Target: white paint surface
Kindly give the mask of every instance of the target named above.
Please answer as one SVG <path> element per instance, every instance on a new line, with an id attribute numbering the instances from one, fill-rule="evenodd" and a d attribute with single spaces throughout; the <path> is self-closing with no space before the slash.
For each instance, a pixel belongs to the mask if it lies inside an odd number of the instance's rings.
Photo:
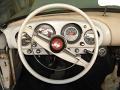
<path id="1" fill-rule="evenodd" d="M 120 0 L 98 0 L 98 4 L 101 6 L 120 6 Z"/>

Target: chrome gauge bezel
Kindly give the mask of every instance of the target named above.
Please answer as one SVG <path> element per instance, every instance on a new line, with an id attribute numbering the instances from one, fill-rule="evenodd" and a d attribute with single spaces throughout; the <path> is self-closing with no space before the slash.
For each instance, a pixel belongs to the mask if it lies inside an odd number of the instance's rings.
<path id="1" fill-rule="evenodd" d="M 23 32 L 22 35 L 22 46 L 28 46 L 31 42 L 31 38 L 27 33 Z"/>
<path id="2" fill-rule="evenodd" d="M 37 35 L 39 35 L 40 32 L 38 32 L 39 28 L 45 25 L 47 25 L 50 29 L 51 27 L 51 30 L 53 31 L 53 35 L 52 33 L 50 37 L 47 35 L 43 34 L 43 35 L 49 37 L 47 38 L 51 38 L 54 34 L 55 36 L 56 32 L 53 26 L 47 23 L 43 23 L 38 25 L 34 28 L 36 29 L 34 30 Z"/>
<path id="3" fill-rule="evenodd" d="M 95 44 L 95 40 L 91 42 L 90 40 L 86 39 L 86 35 L 90 33 L 87 32 L 92 32 L 93 36 L 94 36 L 94 32 L 90 29 L 91 30 L 87 30 L 84 34 L 84 40 L 86 44 L 90 45 L 94 45 Z M 99 34 L 97 30 L 98 35 L 99 37 Z M 96 38 L 92 38 L 94 39 Z"/>
<path id="4" fill-rule="evenodd" d="M 82 33 L 82 29 L 78 24 L 74 23 L 69 23 L 65 25 L 64 25 L 61 31 L 61 35 L 64 36 L 64 37 L 66 40 L 68 44 L 73 44 L 79 41 L 81 37 Z M 70 27 L 75 28 L 76 31 L 77 29 L 77 35 L 78 35 L 76 39 L 72 41 L 69 41 L 68 38 L 65 37 L 65 33 L 67 30 L 65 29 L 72 28 Z"/>

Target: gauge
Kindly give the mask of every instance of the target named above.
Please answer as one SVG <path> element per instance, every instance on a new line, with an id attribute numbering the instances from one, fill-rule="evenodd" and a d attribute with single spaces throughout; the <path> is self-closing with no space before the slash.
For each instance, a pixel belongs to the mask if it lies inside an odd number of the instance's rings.
<path id="1" fill-rule="evenodd" d="M 74 23 L 70 23 L 70 24 L 65 25 L 62 29 L 61 33 L 65 38 L 69 44 L 71 44 L 75 43 L 80 39 L 82 32 L 82 30 L 80 26 Z"/>
<path id="2" fill-rule="evenodd" d="M 26 33 L 22 33 L 22 46 L 26 46 L 30 44 L 31 42 L 31 37 Z"/>
<path id="3" fill-rule="evenodd" d="M 35 28 L 35 32 L 36 31 L 38 35 L 41 34 L 50 38 L 52 36 L 55 34 L 56 34 L 55 29 L 49 24 L 44 23 L 39 25 Z"/>
<path id="4" fill-rule="evenodd" d="M 22 46 L 26 46 L 30 44 L 31 42 L 31 38 L 27 33 L 23 32 L 22 35 Z M 17 41 L 18 39 L 18 31 L 15 36 L 16 42 L 19 42 Z"/>
<path id="5" fill-rule="evenodd" d="M 85 32 L 84 39 L 87 44 L 92 45 L 95 43 L 94 36 L 94 34 L 92 30 L 89 30 Z"/>

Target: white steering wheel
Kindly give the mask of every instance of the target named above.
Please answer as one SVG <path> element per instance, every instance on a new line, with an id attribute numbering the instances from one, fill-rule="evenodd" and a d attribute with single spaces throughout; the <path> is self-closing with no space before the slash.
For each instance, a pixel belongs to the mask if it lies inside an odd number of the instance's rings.
<path id="1" fill-rule="evenodd" d="M 98 44 L 98 36 L 97 31 L 93 23 L 89 17 L 81 10 L 80 9 L 75 7 L 71 5 L 65 4 L 60 4 L 62 3 L 58 4 L 58 3 L 56 4 L 49 4 L 41 7 L 37 9 L 28 15 L 28 16 L 24 21 L 19 31 L 18 38 L 18 52 L 21 60 L 26 69 L 35 77 L 38 79 L 48 83 L 55 84 L 64 84 L 72 82 L 76 80 L 77 80 L 85 75 L 91 68 L 95 62 L 96 58 L 97 58 L 99 45 Z M 56 80 L 47 78 L 39 74 L 31 68 L 27 61 L 26 60 L 24 55 L 22 51 L 22 43 L 21 39 L 22 37 L 22 33 L 26 31 L 27 34 L 30 35 L 31 35 L 30 30 L 25 30 L 26 28 L 26 26 L 29 20 L 39 13 L 45 11 L 43 10 L 52 9 L 54 8 L 57 8 L 68 9 L 76 12 L 81 15 L 84 19 L 86 19 L 94 33 L 95 40 L 94 51 L 93 55 L 90 62 L 88 62 L 82 59 L 83 58 L 77 58 L 73 56 L 75 55 L 71 55 L 63 51 L 59 52 L 60 53 L 55 53 L 51 51 L 49 47 L 49 43 L 46 42 L 42 39 L 35 36 L 31 39 L 35 39 L 33 40 L 35 41 L 41 46 L 45 49 L 52 53 L 53 54 L 69 62 L 74 63 L 77 61 L 77 63 L 76 64 L 84 67 L 84 70 L 75 76 L 74 77 L 62 80 Z M 45 37 L 43 36 L 41 35 L 41 37 Z M 67 50 L 66 48 L 63 50 Z"/>

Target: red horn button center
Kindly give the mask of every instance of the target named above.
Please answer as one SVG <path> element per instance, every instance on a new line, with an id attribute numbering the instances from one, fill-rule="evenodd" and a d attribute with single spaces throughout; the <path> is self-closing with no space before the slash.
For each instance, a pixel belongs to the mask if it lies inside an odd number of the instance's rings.
<path id="1" fill-rule="evenodd" d="M 52 38 L 50 42 L 50 48 L 52 52 L 57 53 L 58 53 L 64 49 L 66 45 L 65 44 L 65 40 L 62 38 L 64 37 L 56 36 Z"/>

